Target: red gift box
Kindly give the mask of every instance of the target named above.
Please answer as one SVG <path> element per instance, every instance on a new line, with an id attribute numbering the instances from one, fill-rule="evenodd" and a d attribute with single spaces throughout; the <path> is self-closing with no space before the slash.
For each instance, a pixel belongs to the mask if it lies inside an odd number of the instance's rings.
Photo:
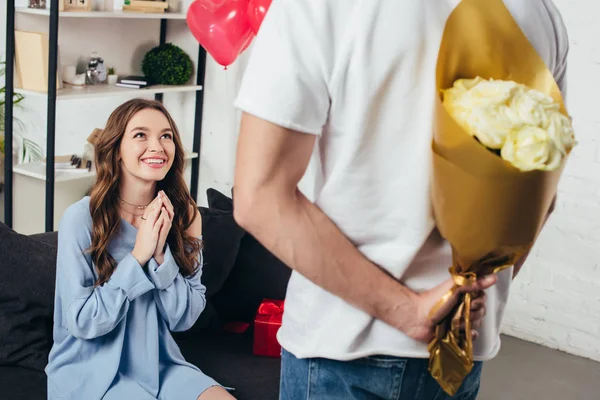
<path id="1" fill-rule="evenodd" d="M 281 326 L 284 307 L 284 301 L 280 300 L 264 299 L 260 305 L 254 323 L 254 331 L 253 354 L 259 356 L 280 357 L 281 353 L 281 347 L 278 342 L 276 336 L 278 331 Z"/>

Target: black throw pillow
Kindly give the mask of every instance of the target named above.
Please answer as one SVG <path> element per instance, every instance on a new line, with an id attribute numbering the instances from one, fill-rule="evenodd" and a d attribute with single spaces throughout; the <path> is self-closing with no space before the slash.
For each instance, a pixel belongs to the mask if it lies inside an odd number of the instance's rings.
<path id="1" fill-rule="evenodd" d="M 236 224 L 233 217 L 232 211 L 228 211 L 211 208 L 198 207 L 202 218 L 203 252 L 203 256 L 204 262 L 203 266 L 202 281 L 206 288 L 206 295 L 208 299 L 220 290 L 223 284 L 229 275 L 234 265 L 241 239 L 246 232 Z"/>
<path id="2" fill-rule="evenodd" d="M 291 270 L 252 236 L 246 232 L 241 241 L 234 267 L 220 291 L 211 300 L 221 319 L 226 322 L 252 322 L 260 303 L 264 298 L 277 299 L 284 299 Z M 207 194 L 210 207 L 233 210 L 233 200 L 213 189 L 208 189 Z"/>
<path id="3" fill-rule="evenodd" d="M 209 207 L 215 209 L 233 212 L 233 199 L 228 197 L 215 189 L 209 188 L 207 191 L 207 198 Z"/>
<path id="4" fill-rule="evenodd" d="M 56 248 L 27 236 L 19 234 L 0 222 L 0 294 L 0 365 L 13 365 L 43 371 L 48 361 L 48 355 L 52 345 L 53 314 L 56 262 Z"/>
<path id="5" fill-rule="evenodd" d="M 206 288 L 206 307 L 194 325 L 187 332 L 173 333 L 174 337 L 192 337 L 201 332 L 219 332 L 224 323 L 212 303 L 212 298 L 222 287 L 234 265 L 241 239 L 245 233 L 234 221 L 232 210 L 232 203 L 224 202 L 224 209 L 218 209 L 211 206 L 211 199 L 214 199 L 216 191 L 209 189 L 207 195 L 209 202 L 209 207 L 198 207 L 202 217 L 203 233 L 203 251 L 204 261 L 201 281 Z"/>
<path id="6" fill-rule="evenodd" d="M 222 289 L 212 298 L 212 302 L 222 320 L 226 322 L 244 322 L 251 323 L 254 319 L 261 301 L 265 298 L 284 300 L 287 286 L 292 270 L 282 262 L 250 235 L 246 234 L 242 240 L 234 267 Z"/>

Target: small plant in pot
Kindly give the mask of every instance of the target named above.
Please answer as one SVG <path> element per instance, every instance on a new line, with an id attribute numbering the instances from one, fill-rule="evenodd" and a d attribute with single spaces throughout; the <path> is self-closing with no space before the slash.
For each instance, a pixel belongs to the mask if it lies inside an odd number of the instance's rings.
<path id="1" fill-rule="evenodd" d="M 115 68 L 113 67 L 109 67 L 107 71 L 107 83 L 110 85 L 114 85 L 116 84 L 118 80 L 118 76 L 115 72 Z"/>

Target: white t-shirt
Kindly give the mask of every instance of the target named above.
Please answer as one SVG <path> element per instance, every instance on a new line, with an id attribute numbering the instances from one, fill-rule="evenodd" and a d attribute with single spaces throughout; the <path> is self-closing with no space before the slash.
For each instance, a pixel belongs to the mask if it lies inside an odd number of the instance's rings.
<path id="1" fill-rule="evenodd" d="M 286 128 L 319 136 L 314 158 L 317 185 L 310 197 L 357 247 L 366 257 L 414 290 L 428 290 L 448 278 L 452 255 L 448 244 L 440 238 L 432 217 L 429 194 L 432 130 L 436 61 L 445 21 L 460 0 L 274 0 L 255 41 L 236 104 L 241 110 Z M 286 308 L 278 338 L 282 346 L 299 358 L 318 357 L 345 360 L 376 354 L 428 358 L 427 347 L 331 294 L 294 272 L 290 280 L 286 297 Z M 568 43 L 565 29 L 558 11 L 550 0 L 505 0 L 505 4 L 564 89 Z M 478 361 L 493 358 L 500 348 L 499 332 L 512 274 L 512 269 L 501 272 L 498 283 L 488 291 L 487 315 L 473 352 Z"/>

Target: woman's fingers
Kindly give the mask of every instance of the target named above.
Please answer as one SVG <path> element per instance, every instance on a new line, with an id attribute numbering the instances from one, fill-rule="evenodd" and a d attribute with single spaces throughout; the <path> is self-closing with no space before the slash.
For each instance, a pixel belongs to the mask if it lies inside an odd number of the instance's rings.
<path id="1" fill-rule="evenodd" d="M 164 204 L 167 208 L 168 214 L 169 214 L 169 218 L 172 220 L 174 216 L 174 208 L 170 200 L 164 191 L 162 191 L 160 192 L 164 200 Z"/>
<path id="2" fill-rule="evenodd" d="M 158 217 L 155 225 L 154 226 L 154 232 L 158 234 L 161 230 L 161 229 L 167 222 L 168 215 L 164 207 L 159 211 L 159 215 Z"/>
<path id="3" fill-rule="evenodd" d="M 162 207 L 156 207 L 149 211 L 149 213 L 147 219 L 148 222 L 153 226 L 157 224 L 159 216 L 160 216 L 161 208 Z"/>
<path id="4" fill-rule="evenodd" d="M 158 195 L 144 210 L 142 217 L 142 219 L 147 220 L 149 217 L 150 213 L 154 210 L 158 208 L 159 210 L 162 203 L 162 199 Z"/>

